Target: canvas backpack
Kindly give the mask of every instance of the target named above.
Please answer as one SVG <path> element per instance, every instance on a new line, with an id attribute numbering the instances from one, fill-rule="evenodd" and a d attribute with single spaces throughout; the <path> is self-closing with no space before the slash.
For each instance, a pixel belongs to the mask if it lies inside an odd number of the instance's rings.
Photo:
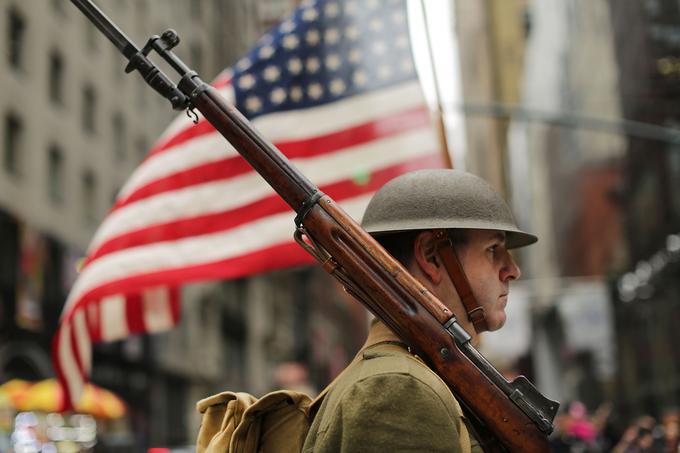
<path id="1" fill-rule="evenodd" d="M 261 453 L 300 452 L 312 422 L 315 411 L 329 388 L 314 400 L 305 394 L 296 391 L 282 390 L 269 393 L 259 399 L 247 393 L 223 392 L 197 402 L 197 409 L 202 415 L 202 421 L 197 440 L 197 453 Z"/>

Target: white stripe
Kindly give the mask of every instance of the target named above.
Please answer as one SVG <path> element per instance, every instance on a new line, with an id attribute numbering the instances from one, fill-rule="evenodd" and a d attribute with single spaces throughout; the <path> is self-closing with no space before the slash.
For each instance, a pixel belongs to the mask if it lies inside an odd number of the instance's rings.
<path id="1" fill-rule="evenodd" d="M 273 189 L 256 173 L 251 172 L 232 178 L 188 187 L 180 190 L 170 191 L 132 203 L 111 213 L 102 223 L 91 243 L 89 251 L 93 251 L 108 239 L 152 225 L 212 213 L 220 212 L 249 204 L 273 193 Z M 324 185 L 345 180 L 421 156 L 431 154 L 435 148 L 434 139 L 430 129 L 416 129 L 402 134 L 350 148 L 343 152 L 309 158 L 292 160 L 299 170 L 318 185 Z"/>
<path id="2" fill-rule="evenodd" d="M 73 319 L 74 331 L 78 353 L 83 368 L 84 374 L 89 374 L 91 370 L 91 358 L 92 348 L 90 336 L 87 328 L 84 310 L 79 310 L 74 314 Z"/>
<path id="3" fill-rule="evenodd" d="M 62 323 L 59 330 L 58 347 L 58 358 L 61 371 L 69 391 L 73 404 L 78 401 L 82 392 L 84 383 L 83 378 L 79 370 L 74 356 L 74 352 L 71 346 L 71 340 L 70 336 L 71 330 L 71 323 Z"/>
<path id="4" fill-rule="evenodd" d="M 70 310 L 72 305 L 85 293 L 105 283 L 140 274 L 203 264 L 232 258 L 252 253 L 267 247 L 292 241 L 293 221 L 292 213 L 283 213 L 273 216 L 269 216 L 227 231 L 213 234 L 192 237 L 170 242 L 161 242 L 123 250 L 104 256 L 85 268 L 73 286 L 63 312 L 65 316 Z M 343 201 L 340 205 L 354 218 L 360 218 L 372 194 L 368 194 Z M 104 314 L 104 300 L 102 300 L 102 318 L 109 316 Z M 112 317 L 121 316 L 112 308 Z M 106 299 L 114 300 L 121 296 L 112 296 Z M 122 306 L 122 302 L 113 306 Z"/>
<path id="5" fill-rule="evenodd" d="M 301 110 L 272 113 L 252 121 L 253 126 L 271 142 L 280 142 L 290 140 L 296 140 L 325 135 L 329 133 L 391 116 L 405 110 L 425 105 L 419 86 L 415 81 L 365 95 L 347 98 L 332 104 Z M 155 180 L 206 162 L 209 162 L 239 154 L 219 133 L 213 132 L 181 143 L 147 160 L 137 169 L 126 183 L 120 194 L 126 195 Z"/>
<path id="6" fill-rule="evenodd" d="M 150 288 L 142 292 L 143 316 L 145 327 L 147 332 L 157 332 L 167 330 L 174 325 L 171 308 L 171 300 L 169 296 L 169 290 L 165 287 L 158 287 Z"/>
<path id="7" fill-rule="evenodd" d="M 119 293 L 114 295 L 102 298 L 100 305 L 101 336 L 103 341 L 111 341 L 123 338 L 129 335 L 129 330 L 127 325 L 125 297 Z M 79 281 L 84 275 L 84 271 L 80 276 Z"/>

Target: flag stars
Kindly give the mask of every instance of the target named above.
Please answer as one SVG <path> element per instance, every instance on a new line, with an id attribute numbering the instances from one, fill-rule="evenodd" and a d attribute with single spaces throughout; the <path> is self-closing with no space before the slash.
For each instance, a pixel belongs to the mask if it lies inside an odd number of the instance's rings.
<path id="1" fill-rule="evenodd" d="M 399 10 L 394 12 L 391 17 L 392 18 L 392 22 L 396 25 L 403 25 L 405 22 L 405 15 L 403 11 Z"/>
<path id="2" fill-rule="evenodd" d="M 335 71 L 341 67 L 342 63 L 340 56 L 337 54 L 332 54 L 326 57 L 326 66 L 329 70 L 334 71 Z"/>
<path id="3" fill-rule="evenodd" d="M 286 98 L 287 95 L 286 90 L 280 87 L 278 87 L 273 90 L 272 91 L 270 95 L 270 99 L 273 104 L 278 105 L 284 102 Z"/>
<path id="4" fill-rule="evenodd" d="M 412 61 L 411 58 L 407 58 L 403 59 L 400 66 L 404 73 L 409 74 L 413 72 L 414 70 L 414 66 Z"/>
<path id="5" fill-rule="evenodd" d="M 324 10 L 325 15 L 330 18 L 334 18 L 338 16 L 340 12 L 340 9 L 338 4 L 334 2 L 329 2 L 326 6 Z"/>
<path id="6" fill-rule="evenodd" d="M 378 70 L 378 76 L 381 80 L 385 80 L 389 79 L 392 75 L 392 69 L 387 65 L 382 65 Z"/>
<path id="7" fill-rule="evenodd" d="M 318 83 L 311 83 L 308 88 L 307 93 L 310 98 L 314 100 L 317 100 L 321 98 L 323 94 L 323 87 Z"/>
<path id="8" fill-rule="evenodd" d="M 348 60 L 352 63 L 357 64 L 361 61 L 362 57 L 362 52 L 358 49 L 354 48 L 349 52 L 348 56 Z"/>
<path id="9" fill-rule="evenodd" d="M 375 18 L 370 21 L 369 26 L 370 29 L 375 32 L 379 32 L 383 30 L 384 26 L 383 21 L 377 18 Z"/>
<path id="10" fill-rule="evenodd" d="M 378 0 L 367 0 L 366 2 L 366 6 L 370 9 L 376 9 L 378 6 Z"/>
<path id="11" fill-rule="evenodd" d="M 248 58 L 247 57 L 239 60 L 236 65 L 237 69 L 244 71 L 248 69 L 252 65 L 252 61 Z"/>
<path id="12" fill-rule="evenodd" d="M 372 48 L 373 52 L 378 55 L 383 55 L 387 52 L 387 47 L 384 41 L 377 41 L 373 44 Z"/>
<path id="13" fill-rule="evenodd" d="M 262 60 L 269 59 L 275 53 L 275 49 L 270 45 L 266 45 L 262 47 L 261 47 L 258 53 L 259 58 L 264 59 Z"/>
<path id="14" fill-rule="evenodd" d="M 296 57 L 289 59 L 287 66 L 288 71 L 292 74 L 295 75 L 299 74 L 302 70 L 303 69 L 303 65 L 300 59 Z"/>
<path id="15" fill-rule="evenodd" d="M 306 21 L 307 22 L 311 22 L 317 19 L 318 15 L 316 8 L 312 7 L 305 9 L 302 14 L 302 20 Z"/>
<path id="16" fill-rule="evenodd" d="M 251 113 L 257 113 L 262 107 L 262 103 L 259 97 L 255 96 L 249 96 L 245 101 L 245 105 L 247 110 Z"/>
<path id="17" fill-rule="evenodd" d="M 308 44 L 313 46 L 318 44 L 320 40 L 320 35 L 318 31 L 319 30 L 309 30 L 305 35 L 305 39 Z"/>
<path id="18" fill-rule="evenodd" d="M 299 44 L 299 40 L 297 36 L 292 34 L 288 35 L 287 35 L 283 38 L 282 43 L 283 47 L 289 50 L 293 50 L 297 48 Z"/>
<path id="19" fill-rule="evenodd" d="M 285 34 L 290 33 L 296 28 L 295 23 L 291 20 L 286 20 L 280 25 L 279 30 L 283 33 Z"/>
<path id="20" fill-rule="evenodd" d="M 240 88 L 244 90 L 248 90 L 252 88 L 255 84 L 256 80 L 254 76 L 251 74 L 244 74 L 243 76 L 239 78 L 237 83 L 238 83 L 239 88 Z"/>
<path id="21" fill-rule="evenodd" d="M 311 57 L 307 59 L 306 66 L 307 71 L 311 74 L 318 72 L 321 66 L 319 59 L 316 57 Z"/>
<path id="22" fill-rule="evenodd" d="M 263 75 L 264 79 L 269 82 L 274 82 L 278 80 L 280 76 L 280 71 L 277 66 L 271 65 L 264 70 Z"/>
<path id="23" fill-rule="evenodd" d="M 357 40 L 360 34 L 358 27 L 354 25 L 348 25 L 345 31 L 345 35 L 349 40 L 353 41 Z"/>
<path id="24" fill-rule="evenodd" d="M 346 14 L 351 15 L 352 15 L 356 14 L 358 10 L 357 3 L 357 2 L 353 0 L 354 1 L 348 1 L 345 5 L 345 10 Z"/>
<path id="25" fill-rule="evenodd" d="M 294 102 L 298 102 L 302 99 L 303 95 L 303 91 L 301 87 L 297 86 L 293 86 L 290 88 L 289 95 L 290 99 Z"/>
<path id="26" fill-rule="evenodd" d="M 395 43 L 396 47 L 400 49 L 406 49 L 408 46 L 408 38 L 405 34 L 401 34 L 396 38 Z"/>
<path id="27" fill-rule="evenodd" d="M 359 87 L 365 86 L 368 81 L 368 77 L 364 70 L 358 70 L 354 73 L 353 78 L 353 83 Z"/>
<path id="28" fill-rule="evenodd" d="M 343 94 L 346 90 L 346 86 L 345 82 L 341 79 L 336 79 L 332 80 L 329 87 L 332 94 L 338 96 Z"/>
<path id="29" fill-rule="evenodd" d="M 325 40 L 326 44 L 331 45 L 337 44 L 340 40 L 340 34 L 338 29 L 336 28 L 330 28 L 326 31 L 325 36 Z"/>

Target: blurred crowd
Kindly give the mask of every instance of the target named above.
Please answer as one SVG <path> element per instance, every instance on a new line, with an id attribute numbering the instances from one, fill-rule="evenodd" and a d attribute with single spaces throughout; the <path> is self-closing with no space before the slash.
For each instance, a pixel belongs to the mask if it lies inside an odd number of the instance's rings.
<path id="1" fill-rule="evenodd" d="M 552 452 L 587 453 L 609 452 L 616 453 L 680 453 L 680 410 L 675 408 L 666 410 L 658 420 L 649 415 L 641 415 L 626 423 L 622 423 L 618 415 L 613 412 L 611 404 L 604 404 L 591 414 L 583 402 L 575 401 L 566 406 L 566 410 L 558 414 L 555 419 L 555 429 L 550 438 Z"/>

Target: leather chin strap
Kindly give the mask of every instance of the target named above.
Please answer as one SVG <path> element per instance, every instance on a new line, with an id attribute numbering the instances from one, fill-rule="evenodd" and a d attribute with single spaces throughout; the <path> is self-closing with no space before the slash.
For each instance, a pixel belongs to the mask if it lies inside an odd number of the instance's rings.
<path id="1" fill-rule="evenodd" d="M 477 333 L 480 333 L 488 330 L 484 308 L 478 302 L 473 294 L 468 280 L 457 256 L 452 242 L 447 231 L 443 229 L 433 230 L 435 237 L 435 247 L 450 278 L 453 283 L 467 313 L 468 318 L 472 323 Z"/>

